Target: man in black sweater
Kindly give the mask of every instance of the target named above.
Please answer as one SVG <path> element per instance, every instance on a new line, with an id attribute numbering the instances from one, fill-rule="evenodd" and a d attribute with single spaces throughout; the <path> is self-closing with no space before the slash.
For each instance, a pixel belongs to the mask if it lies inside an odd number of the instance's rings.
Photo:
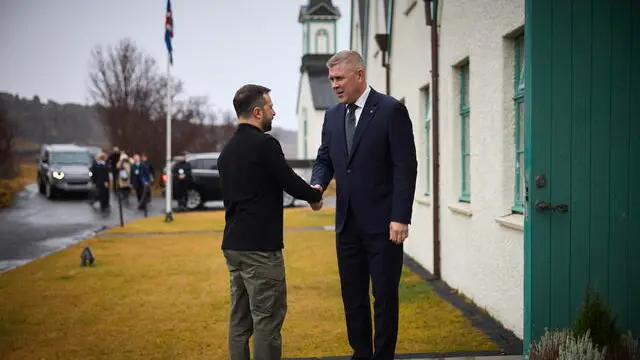
<path id="1" fill-rule="evenodd" d="M 231 360 L 250 360 L 249 337 L 254 336 L 254 355 L 256 360 L 270 360 L 281 359 L 281 330 L 287 309 L 285 270 L 282 253 L 283 245 L 283 190 L 296 198 L 307 201 L 314 207 L 318 207 L 323 195 L 295 173 L 286 161 L 280 144 L 273 136 L 264 133 L 271 130 L 271 123 L 275 113 L 268 88 L 257 85 L 245 85 L 236 92 L 233 103 L 239 122 L 238 128 L 219 156 L 218 163 L 226 220 L 222 244 L 222 248 L 230 274 L 230 289 L 231 295 L 229 329 L 229 354 Z"/>

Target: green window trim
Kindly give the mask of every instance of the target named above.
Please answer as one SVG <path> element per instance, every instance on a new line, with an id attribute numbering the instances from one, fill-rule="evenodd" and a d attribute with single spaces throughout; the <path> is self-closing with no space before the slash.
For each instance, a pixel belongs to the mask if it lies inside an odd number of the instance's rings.
<path id="1" fill-rule="evenodd" d="M 458 201 L 465 202 L 471 202 L 470 177 L 470 126 L 469 121 L 470 117 L 469 94 L 469 64 L 467 63 L 459 67 L 460 95 L 460 105 L 459 109 L 460 123 L 460 155 L 461 175 L 460 179 L 461 189 L 461 194 Z"/>
<path id="2" fill-rule="evenodd" d="M 315 36 L 315 53 L 319 54 L 320 53 L 318 45 L 319 37 L 324 36 L 326 40 L 326 48 L 325 53 L 330 53 L 331 51 L 329 34 L 327 30 L 323 28 L 321 28 L 316 31 Z"/>
<path id="3" fill-rule="evenodd" d="M 424 121 L 425 131 L 425 153 L 426 157 L 425 161 L 426 165 L 425 167 L 426 169 L 425 174 L 426 178 L 425 185 L 425 196 L 431 195 L 431 136 L 430 132 L 431 122 L 431 112 L 430 93 L 430 89 L 428 88 L 424 90 L 425 96 L 425 117 Z"/>
<path id="4" fill-rule="evenodd" d="M 524 35 L 520 35 L 515 39 L 514 46 L 515 57 L 514 66 L 514 94 L 513 98 L 514 104 L 514 145 L 515 151 L 514 166 L 515 170 L 514 187 L 514 202 L 512 207 L 512 211 L 518 213 L 523 213 L 524 209 L 524 191 L 523 187 L 524 175 L 524 156 L 525 152 L 524 139 L 524 129 L 525 85 L 524 68 L 525 70 L 524 43 Z"/>

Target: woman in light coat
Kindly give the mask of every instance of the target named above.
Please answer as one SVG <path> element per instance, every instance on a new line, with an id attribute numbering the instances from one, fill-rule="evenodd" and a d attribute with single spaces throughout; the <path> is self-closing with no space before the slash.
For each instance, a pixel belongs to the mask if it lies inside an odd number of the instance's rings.
<path id="1" fill-rule="evenodd" d="M 131 182 L 131 160 L 123 150 L 117 163 L 118 187 L 120 190 L 120 194 L 125 201 L 128 201 L 129 196 L 132 187 Z"/>

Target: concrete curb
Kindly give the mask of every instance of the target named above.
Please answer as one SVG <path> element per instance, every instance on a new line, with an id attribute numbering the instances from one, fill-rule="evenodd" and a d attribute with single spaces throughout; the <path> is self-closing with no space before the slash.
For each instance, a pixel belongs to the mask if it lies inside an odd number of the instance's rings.
<path id="1" fill-rule="evenodd" d="M 39 256 L 27 259 L 22 259 L 6 261 L 4 262 L 10 265 L 0 268 L 0 274 L 8 272 L 22 266 L 32 262 L 36 260 L 44 258 L 58 252 L 66 249 L 70 246 L 80 243 L 92 237 L 97 237 L 101 233 L 107 230 L 109 228 L 103 225 L 92 229 L 83 231 L 67 237 L 69 245 L 46 252 Z"/>

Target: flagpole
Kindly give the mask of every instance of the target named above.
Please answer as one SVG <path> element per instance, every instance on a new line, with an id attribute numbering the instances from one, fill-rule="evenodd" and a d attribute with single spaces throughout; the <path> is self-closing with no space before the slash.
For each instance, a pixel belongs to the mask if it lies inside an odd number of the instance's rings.
<path id="1" fill-rule="evenodd" d="M 165 221 L 169 222 L 173 220 L 172 209 L 172 180 L 173 178 L 171 162 L 171 140 L 172 136 L 171 123 L 172 103 L 171 88 L 171 54 L 168 54 L 167 65 L 167 105 L 166 128 L 166 174 L 167 176 L 165 192 L 165 200 L 166 212 Z"/>
<path id="2" fill-rule="evenodd" d="M 165 189 L 165 222 L 171 222 L 173 219 L 172 211 L 173 187 L 173 175 L 171 163 L 172 157 L 171 142 L 172 138 L 171 119 L 172 110 L 171 75 L 171 68 L 173 61 L 171 38 L 173 37 L 173 12 L 171 6 L 171 0 L 167 0 L 167 6 L 165 18 L 165 41 L 167 48 L 167 100 L 166 127 L 166 175 L 167 177 Z"/>

